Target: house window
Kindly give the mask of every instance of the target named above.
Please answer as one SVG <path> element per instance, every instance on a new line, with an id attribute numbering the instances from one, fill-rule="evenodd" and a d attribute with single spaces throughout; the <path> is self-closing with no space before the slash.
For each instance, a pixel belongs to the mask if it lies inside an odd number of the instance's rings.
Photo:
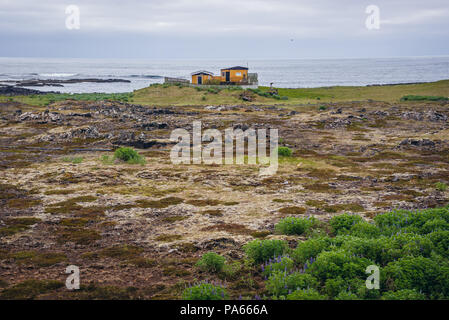
<path id="1" fill-rule="evenodd" d="M 236 76 L 241 76 L 243 74 L 240 72 L 236 72 Z"/>

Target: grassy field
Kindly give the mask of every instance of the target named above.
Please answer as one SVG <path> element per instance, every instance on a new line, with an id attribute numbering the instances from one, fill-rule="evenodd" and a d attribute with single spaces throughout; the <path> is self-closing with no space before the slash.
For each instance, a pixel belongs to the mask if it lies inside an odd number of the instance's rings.
<path id="1" fill-rule="evenodd" d="M 0 96 L 0 102 L 13 101 L 42 106 L 54 102 L 68 99 L 93 101 L 106 100 L 113 100 L 145 105 L 170 106 L 219 105 L 245 104 L 280 105 L 315 104 L 325 103 L 355 101 L 365 101 L 372 100 L 390 102 L 398 102 L 405 96 L 422 96 L 426 100 L 432 101 L 432 97 L 449 97 L 449 79 L 435 82 L 419 84 L 378 86 L 344 86 L 313 88 L 299 88 L 295 89 L 283 88 L 278 89 L 279 96 L 277 98 L 264 96 L 263 93 L 268 91 L 269 87 L 259 87 L 258 93 L 253 93 L 254 100 L 250 102 L 243 101 L 240 96 L 244 90 L 240 88 L 231 89 L 203 88 L 198 88 L 183 86 L 157 84 L 130 93 L 118 94 L 57 94 L 8 97 Z"/>

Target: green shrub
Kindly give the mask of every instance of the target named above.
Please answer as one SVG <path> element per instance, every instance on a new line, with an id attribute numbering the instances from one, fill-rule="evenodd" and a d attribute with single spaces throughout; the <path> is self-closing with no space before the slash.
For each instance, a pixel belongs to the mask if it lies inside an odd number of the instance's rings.
<path id="1" fill-rule="evenodd" d="M 121 147 L 117 149 L 116 149 L 114 153 L 114 157 L 117 159 L 124 161 L 131 164 L 135 164 L 139 163 L 141 164 L 145 162 L 144 158 L 137 153 L 134 149 L 126 147 Z"/>
<path id="2" fill-rule="evenodd" d="M 383 294 L 381 298 L 383 300 L 425 300 L 426 298 L 424 294 L 420 293 L 415 290 L 407 289 L 402 289 L 404 290 L 392 291 L 388 291 Z"/>
<path id="3" fill-rule="evenodd" d="M 446 231 L 439 231 L 433 232 L 429 234 L 429 238 L 433 245 L 432 248 L 435 252 L 439 254 L 445 258 L 449 258 L 449 230 L 444 230 Z"/>
<path id="4" fill-rule="evenodd" d="M 306 271 L 310 273 L 322 281 L 331 278 L 353 279 L 358 278 L 366 278 L 366 274 L 365 271 L 367 266 L 375 264 L 373 262 L 365 258 L 356 257 L 355 255 L 344 250 L 339 249 L 334 251 L 325 251 L 320 253 L 316 259 Z"/>
<path id="5" fill-rule="evenodd" d="M 282 240 L 268 239 L 264 240 L 254 240 L 248 243 L 243 247 L 245 251 L 247 256 L 255 263 L 261 263 L 273 258 L 280 256 L 287 252 L 288 248 L 287 242 Z"/>
<path id="6" fill-rule="evenodd" d="M 309 274 L 304 273 L 296 272 L 290 274 L 284 271 L 274 271 L 270 276 L 266 282 L 266 287 L 269 293 L 275 296 L 284 296 L 290 292 L 296 290 L 302 289 L 317 288 L 318 286 L 318 282 L 316 278 Z"/>
<path id="7" fill-rule="evenodd" d="M 435 231 L 435 227 L 439 230 L 447 230 L 449 221 L 449 206 L 445 206 L 447 207 L 413 211 L 401 210 L 396 210 L 386 213 L 378 215 L 374 218 L 375 222 L 382 234 L 389 236 L 401 233 L 407 233 L 426 234 Z"/>
<path id="8" fill-rule="evenodd" d="M 435 185 L 435 186 L 438 191 L 442 191 L 442 192 L 446 191 L 448 187 L 447 184 L 441 182 L 437 182 Z"/>
<path id="9" fill-rule="evenodd" d="M 330 238 L 326 237 L 321 238 L 312 238 L 298 244 L 295 250 L 293 251 L 292 256 L 295 262 L 302 264 L 309 260 L 311 258 L 315 258 L 317 255 L 330 246 Z"/>
<path id="10" fill-rule="evenodd" d="M 357 223 L 352 226 L 349 233 L 353 236 L 367 238 L 375 238 L 380 236 L 380 231 L 377 226 L 371 223 L 364 221 Z"/>
<path id="11" fill-rule="evenodd" d="M 278 147 L 278 155 L 281 156 L 286 157 L 290 157 L 292 154 L 292 150 L 288 147 L 280 146 L 282 147 Z"/>
<path id="12" fill-rule="evenodd" d="M 362 222 L 363 220 L 359 215 L 349 214 L 341 214 L 343 215 L 339 215 L 332 217 L 329 221 L 329 223 L 332 228 L 334 233 L 337 234 L 343 234 L 348 233 L 351 228 L 356 224 Z"/>
<path id="13" fill-rule="evenodd" d="M 114 155 L 116 158 L 125 161 L 129 161 L 129 160 L 137 158 L 139 156 L 137 152 L 134 149 L 126 147 L 122 147 L 115 150 Z"/>
<path id="14" fill-rule="evenodd" d="M 219 255 L 214 252 L 207 252 L 209 253 L 205 253 L 197 263 L 196 266 L 205 271 L 216 272 L 218 272 L 222 270 L 226 260 L 225 258 Z"/>
<path id="15" fill-rule="evenodd" d="M 185 300 L 221 300 L 228 299 L 228 295 L 226 291 L 223 287 L 214 285 L 210 283 L 204 282 L 203 283 L 193 286 L 187 288 L 183 291 L 182 298 Z"/>
<path id="16" fill-rule="evenodd" d="M 355 294 L 351 292 L 347 291 L 341 291 L 335 298 L 335 300 L 360 300 L 360 298 Z"/>
<path id="17" fill-rule="evenodd" d="M 262 273 L 266 276 L 270 276 L 273 272 L 278 271 L 282 271 L 289 272 L 293 269 L 294 265 L 294 262 L 290 257 L 286 256 L 280 256 L 278 257 L 273 259 L 269 259 L 266 263 L 262 265 Z"/>
<path id="18" fill-rule="evenodd" d="M 383 270 L 383 280 L 388 289 L 393 291 L 407 289 L 414 289 L 428 296 L 438 298 L 442 295 L 447 297 L 449 293 L 449 281 L 447 280 L 449 275 L 449 268 L 447 264 L 440 265 L 436 260 L 423 257 L 404 257 L 396 261 L 389 263 Z"/>
<path id="19" fill-rule="evenodd" d="M 312 226 L 316 225 L 317 221 L 314 217 L 304 218 L 291 217 L 287 217 L 282 219 L 277 223 L 275 227 L 276 231 L 282 234 L 291 235 L 300 235 L 309 230 Z"/>
<path id="20" fill-rule="evenodd" d="M 317 290 L 313 289 L 307 289 L 303 290 L 297 290 L 287 296 L 286 300 L 325 300 L 328 298 L 327 297 L 320 294 Z"/>

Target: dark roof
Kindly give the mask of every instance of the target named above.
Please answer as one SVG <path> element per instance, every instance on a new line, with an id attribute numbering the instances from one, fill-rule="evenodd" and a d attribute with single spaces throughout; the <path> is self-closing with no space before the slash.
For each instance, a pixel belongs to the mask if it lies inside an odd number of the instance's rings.
<path id="1" fill-rule="evenodd" d="M 209 75 L 213 76 L 213 73 L 208 71 L 202 70 L 194 72 L 190 75 L 194 76 L 192 75 L 198 75 L 202 74 Z"/>
<path id="2" fill-rule="evenodd" d="M 223 70 L 248 70 L 248 68 L 239 66 L 235 66 L 233 67 L 220 69 Z"/>

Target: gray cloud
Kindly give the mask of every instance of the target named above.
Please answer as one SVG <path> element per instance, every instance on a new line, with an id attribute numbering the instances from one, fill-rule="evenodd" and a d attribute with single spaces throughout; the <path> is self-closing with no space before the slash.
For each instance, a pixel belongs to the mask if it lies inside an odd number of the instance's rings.
<path id="1" fill-rule="evenodd" d="M 51 56 L 55 54 L 66 56 L 101 56 L 106 47 L 108 56 L 116 52 L 117 56 L 206 58 L 235 56 L 248 57 L 322 57 L 362 55 L 369 56 L 402 55 L 407 47 L 407 55 L 438 54 L 449 54 L 449 3 L 445 0 L 410 1 L 401 0 L 395 1 L 381 0 L 370 2 L 351 0 L 317 0 L 313 1 L 283 0 L 165 0 L 140 1 L 136 0 L 121 1 L 115 0 L 74 0 L 62 1 L 0 0 L 0 40 L 7 45 L 0 48 L 0 55 L 26 56 L 32 54 Z M 81 12 L 81 30 L 66 30 L 65 25 L 65 7 L 71 4 L 78 5 Z M 380 7 L 381 30 L 367 30 L 365 26 L 366 14 L 365 9 L 370 3 Z M 413 47 L 413 39 L 421 39 L 426 45 L 417 41 Z M 177 50 L 178 54 L 174 55 L 172 50 Z"/>

